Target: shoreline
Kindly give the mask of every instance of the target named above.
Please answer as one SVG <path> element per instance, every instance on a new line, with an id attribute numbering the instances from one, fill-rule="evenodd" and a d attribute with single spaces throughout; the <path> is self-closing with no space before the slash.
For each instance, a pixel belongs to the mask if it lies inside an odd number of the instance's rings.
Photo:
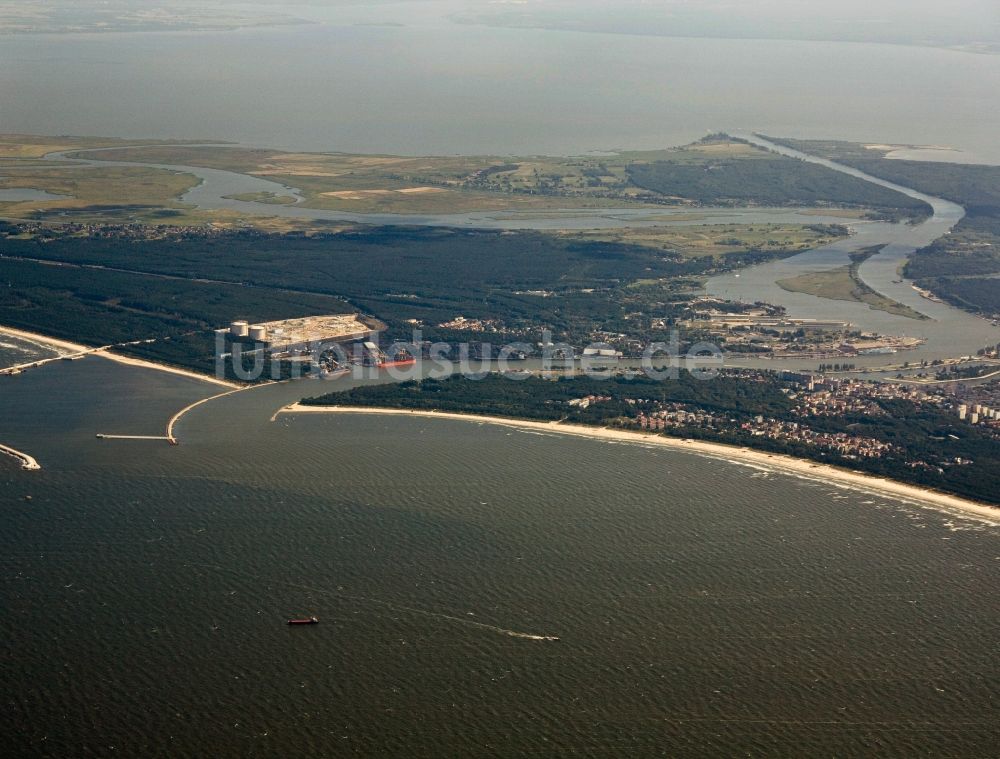
<path id="1" fill-rule="evenodd" d="M 225 387 L 235 390 L 246 387 L 240 384 L 190 370 L 147 360 L 114 353 L 107 349 L 102 349 L 94 354 L 121 364 L 156 370 L 163 372 L 198 380 Z"/>
<path id="2" fill-rule="evenodd" d="M 885 478 L 781 454 L 705 441 L 677 438 L 641 432 L 575 424 L 526 420 L 502 417 L 439 411 L 347 406 L 309 406 L 293 403 L 276 411 L 272 420 L 285 413 L 334 413 L 392 415 L 474 422 L 608 441 L 650 444 L 714 458 L 723 458 L 745 464 L 766 467 L 810 479 L 818 479 L 836 486 L 894 496 L 943 509 L 956 510 L 1000 526 L 1000 508 L 990 505 Z"/>
<path id="3" fill-rule="evenodd" d="M 18 338 L 60 351 L 64 351 L 72 354 L 98 350 L 97 348 L 67 341 L 37 333 L 27 331 L 3 325 L 0 325 L 0 336 L 7 335 L 16 338 Z"/>
<path id="4" fill-rule="evenodd" d="M 94 347 L 50 337 L 46 335 L 0 325 L 0 336 L 8 336 L 25 340 L 55 350 L 58 356 L 43 358 L 15 366 L 0 368 L 0 373 L 11 373 L 11 370 L 22 370 L 32 368 L 68 357 L 82 357 L 94 355 L 122 364 L 146 368 L 199 380 L 234 389 L 244 387 L 239 384 L 190 370 L 135 357 L 125 356 L 111 352 L 115 346 L 106 346 Z"/>

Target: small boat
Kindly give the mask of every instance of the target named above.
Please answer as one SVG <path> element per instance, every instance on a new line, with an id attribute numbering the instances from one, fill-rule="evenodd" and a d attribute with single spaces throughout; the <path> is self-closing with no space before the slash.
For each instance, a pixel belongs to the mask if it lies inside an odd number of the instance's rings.
<path id="1" fill-rule="evenodd" d="M 314 617 L 302 618 L 292 618 L 287 621 L 288 625 L 312 625 L 320 623 L 317 617 L 313 616 Z"/>
<path id="2" fill-rule="evenodd" d="M 330 369 L 322 369 L 319 375 L 321 379 L 330 380 L 338 378 L 350 373 L 351 369 L 348 367 L 337 367 Z"/>

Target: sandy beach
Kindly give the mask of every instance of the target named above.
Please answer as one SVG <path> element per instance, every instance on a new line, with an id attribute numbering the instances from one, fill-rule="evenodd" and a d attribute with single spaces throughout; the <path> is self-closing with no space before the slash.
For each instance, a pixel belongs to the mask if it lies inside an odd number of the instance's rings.
<path id="1" fill-rule="evenodd" d="M 1000 508 L 900 482 L 784 455 L 710 442 L 668 437 L 656 434 L 555 422 L 544 422 L 447 412 L 361 407 L 307 406 L 295 403 L 281 409 L 275 415 L 290 413 L 337 413 L 409 416 L 494 424 L 515 428 L 610 441 L 655 445 L 778 471 L 842 487 L 895 497 L 904 500 L 941 509 L 963 512 L 996 526 L 1000 526 Z"/>
<path id="2" fill-rule="evenodd" d="M 122 364 L 152 369 L 190 378 L 233 389 L 240 389 L 244 386 L 237 383 L 219 379 L 211 375 L 203 374 L 177 367 L 113 353 L 107 350 L 103 350 L 95 354 L 102 357 Z"/>
<path id="3" fill-rule="evenodd" d="M 6 335 L 49 347 L 62 353 L 72 354 L 86 352 L 96 350 L 92 347 L 74 343 L 50 337 L 41 334 L 29 332 L 1 325 L 0 326 L 0 336 Z"/>
<path id="4" fill-rule="evenodd" d="M 233 389 L 243 387 L 239 384 L 219 379 L 210 375 L 203 374 L 177 367 L 137 358 L 124 356 L 110 351 L 113 346 L 93 347 L 62 340 L 39 334 L 0 325 L 0 336 L 4 335 L 25 340 L 51 348 L 59 353 L 57 357 L 37 360 L 14 367 L 7 367 L 6 370 L 34 367 L 67 356 L 96 355 L 121 364 L 147 368 L 203 381 Z"/>

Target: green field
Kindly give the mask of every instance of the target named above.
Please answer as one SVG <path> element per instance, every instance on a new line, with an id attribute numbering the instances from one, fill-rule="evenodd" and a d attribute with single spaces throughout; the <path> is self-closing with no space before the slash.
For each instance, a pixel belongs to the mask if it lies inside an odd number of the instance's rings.
<path id="1" fill-rule="evenodd" d="M 787 291 L 804 293 L 827 299 L 866 303 L 870 308 L 913 319 L 926 320 L 928 317 L 907 306 L 889 298 L 879 293 L 864 283 L 859 274 L 859 266 L 869 257 L 877 254 L 878 248 L 852 255 L 852 264 L 824 271 L 804 274 L 796 277 L 777 281 L 776 284 Z"/>
<path id="2" fill-rule="evenodd" d="M 244 226 L 248 224 L 273 231 L 292 231 L 323 227 L 304 219 L 280 220 L 267 214 L 266 205 L 290 205 L 292 197 L 268 192 L 238 195 L 235 199 L 261 203 L 260 212 L 196 211 L 178 200 L 196 180 L 188 174 L 159 169 L 55 165 L 42 157 L 57 150 L 88 149 L 87 158 L 222 169 L 269 179 L 299 190 L 307 208 L 358 213 L 408 213 L 431 214 L 491 211 L 511 212 L 608 207 L 690 208 L 694 214 L 700 206 L 798 206 L 807 210 L 895 218 L 921 216 L 926 207 L 901 195 L 819 167 L 788 159 L 719 134 L 681 148 L 593 157 L 517 157 L 471 156 L 421 157 L 327 153 L 297 153 L 230 146 L 146 141 L 126 148 L 121 140 L 0 135 L 0 160 L 5 159 L 0 187 L 36 189 L 73 196 L 65 199 L 4 205 L 1 212 L 7 219 L 191 225 Z"/>
<path id="3" fill-rule="evenodd" d="M 928 213 L 926 206 L 901 195 L 834 172 L 780 156 L 721 134 L 681 148 L 590 157 L 508 157 L 486 156 L 417 157 L 328 153 L 300 153 L 232 147 L 152 146 L 95 152 L 90 157 L 224 169 L 274 180 L 302 191 L 307 207 L 363 213 L 432 213 L 632 206 L 783 205 L 863 210 L 888 218 L 917 217 Z"/>
<path id="4" fill-rule="evenodd" d="M 181 195 L 198 184 L 197 178 L 186 173 L 142 167 L 122 167 L 34 166 L 24 162 L 4 166 L 0 180 L 0 189 L 15 188 L 29 188 L 66 196 L 56 200 L 18 202 L 5 204 L 2 215 L 9 218 L 87 221 L 134 221 L 154 223 L 169 219 L 176 223 L 183 223 L 190 218 L 202 219 L 178 200 Z"/>
<path id="5" fill-rule="evenodd" d="M 824 245 L 848 233 L 842 226 L 814 225 L 804 223 L 800 225 L 788 224 L 733 224 L 663 227 L 642 227 L 607 230 L 595 230 L 564 232 L 565 236 L 575 239 L 639 245 L 686 258 L 695 258 L 707 256 L 726 256 L 753 250 L 775 255 L 788 255 Z"/>

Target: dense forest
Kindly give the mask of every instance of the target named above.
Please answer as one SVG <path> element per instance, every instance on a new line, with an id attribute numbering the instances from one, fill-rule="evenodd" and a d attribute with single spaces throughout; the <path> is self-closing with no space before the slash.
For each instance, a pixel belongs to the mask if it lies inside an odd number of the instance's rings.
<path id="1" fill-rule="evenodd" d="M 674 435 L 754 447 L 857 469 L 994 503 L 1000 503 L 1000 449 L 988 433 L 957 421 L 957 417 L 942 410 L 902 400 L 880 400 L 885 414 L 874 416 L 862 414 L 809 418 L 807 424 L 818 432 L 841 432 L 872 438 L 901 447 L 901 453 L 876 459 L 849 459 L 808 445 L 753 436 L 739 429 L 738 424 L 760 414 L 767 418 L 802 423 L 782 389 L 788 387 L 776 373 L 756 373 L 752 379 L 727 373 L 707 382 L 682 371 L 677 379 L 661 381 L 643 377 L 541 379 L 536 377 L 517 380 L 494 373 L 478 380 L 459 376 L 439 380 L 409 381 L 400 384 L 365 386 L 304 400 L 307 405 L 366 406 L 447 411 L 601 425 L 633 426 L 638 407 L 628 400 L 681 403 L 724 416 L 729 424 L 717 430 L 695 425 L 672 431 Z M 912 461 L 938 462 L 956 457 L 972 460 L 974 464 L 947 468 L 945 474 L 907 464 Z M 590 395 L 611 398 L 583 409 L 566 401 Z"/>
<path id="2" fill-rule="evenodd" d="M 491 374 L 479 379 L 456 376 L 441 380 L 409 381 L 398 384 L 366 386 L 305 400 L 306 405 L 368 405 L 474 413 L 498 414 L 523 418 L 605 421 L 619 417 L 633 417 L 636 411 L 625 401 L 640 398 L 659 402 L 666 401 L 690 403 L 706 409 L 736 413 L 745 418 L 758 414 L 779 414 L 787 412 L 791 405 L 777 386 L 761 386 L 733 377 L 724 376 L 708 381 L 700 380 L 684 370 L 676 380 L 661 381 L 640 377 L 630 379 L 581 377 L 552 380 L 535 377 L 517 379 Z M 591 394 L 611 396 L 612 401 L 583 409 L 567 406 L 566 401 Z"/>
<path id="3" fill-rule="evenodd" d="M 94 346 L 153 339 L 155 343 L 127 346 L 121 352 L 210 372 L 214 372 L 214 329 L 226 325 L 237 316 L 255 321 L 266 321 L 289 316 L 352 312 L 350 305 L 333 296 L 303 294 L 273 289 L 175 279 L 66 265 L 49 265 L 0 257 L 0 281 L 6 285 L 0 303 L 0 323 Z"/>
<path id="4" fill-rule="evenodd" d="M 448 338 L 447 334 L 434 334 L 434 325 L 460 316 L 501 321 L 512 328 L 548 326 L 557 331 L 584 333 L 596 324 L 622 324 L 627 299 L 641 297 L 641 290 L 619 299 L 611 294 L 636 280 L 693 276 L 718 265 L 711 257 L 687 259 L 647 247 L 614 242 L 578 241 L 544 234 L 391 227 L 309 237 L 250 233 L 143 240 L 90 236 L 0 240 L 0 281 L 8 287 L 0 304 L 0 322 L 91 344 L 102 344 L 224 326 L 235 318 L 262 320 L 355 310 L 381 318 L 400 338 L 409 334 L 411 318 L 428 325 L 429 337 Z M 755 254 L 732 257 L 740 263 Z M 559 297 L 540 296 L 537 291 L 551 292 Z"/>
<path id="5" fill-rule="evenodd" d="M 704 165 L 676 162 L 668 160 L 629 164 L 628 171 L 631 181 L 638 186 L 666 195 L 686 198 L 706 204 L 777 206 L 800 205 L 833 205 L 875 209 L 882 218 L 916 218 L 930 215 L 931 209 L 926 203 L 818 165 L 783 157 L 774 157 L 754 159 L 727 159 Z"/>

